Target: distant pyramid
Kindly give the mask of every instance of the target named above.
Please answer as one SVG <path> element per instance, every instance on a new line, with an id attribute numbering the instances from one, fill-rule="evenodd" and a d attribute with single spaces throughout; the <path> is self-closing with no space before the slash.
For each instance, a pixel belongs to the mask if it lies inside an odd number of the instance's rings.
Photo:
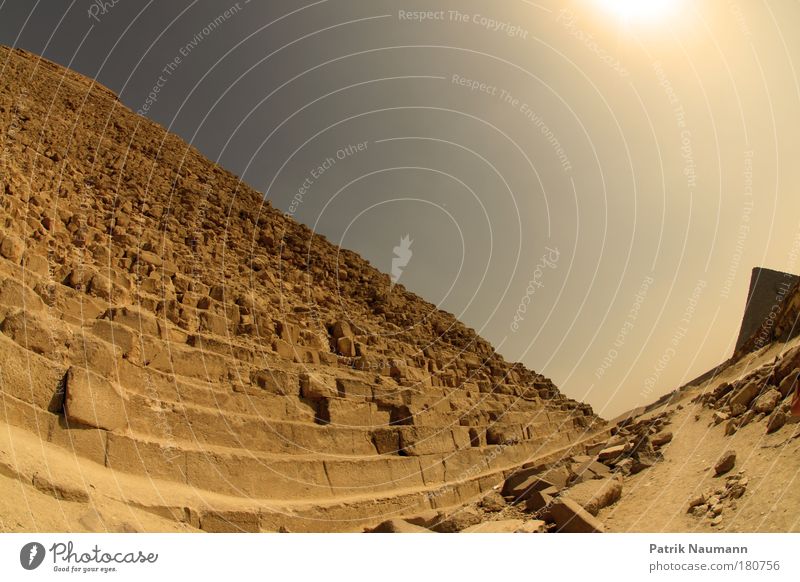
<path id="1" fill-rule="evenodd" d="M 800 330 L 797 324 L 797 309 L 800 305 L 798 290 L 799 276 L 765 268 L 757 267 L 752 272 L 747 301 L 739 334 L 734 352 L 739 355 L 762 348 L 776 339 L 787 339 L 796 335 Z M 789 317 L 794 308 L 795 318 Z"/>

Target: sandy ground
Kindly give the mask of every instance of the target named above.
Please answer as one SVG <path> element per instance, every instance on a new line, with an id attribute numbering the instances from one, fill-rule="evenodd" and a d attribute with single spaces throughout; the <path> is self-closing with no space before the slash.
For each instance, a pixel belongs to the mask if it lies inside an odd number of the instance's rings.
<path id="1" fill-rule="evenodd" d="M 731 436 L 725 438 L 723 424 L 709 428 L 712 412 L 691 405 L 677 412 L 669 429 L 675 434 L 673 440 L 664 450 L 664 461 L 626 480 L 622 498 L 617 504 L 602 511 L 599 516 L 611 532 L 701 532 L 720 531 L 743 532 L 800 532 L 800 424 L 788 425 L 772 435 L 766 435 L 766 422 L 752 423 Z M 745 495 L 736 502 L 736 508 L 725 509 L 721 526 L 711 527 L 709 519 L 696 517 L 687 513 L 687 503 L 703 492 L 724 485 L 725 477 L 714 477 L 713 466 L 720 455 L 730 449 L 737 451 L 737 461 L 732 473 L 743 469 L 750 482 Z M 700 413 L 700 421 L 694 421 L 695 413 Z"/>
<path id="2" fill-rule="evenodd" d="M 668 429 L 674 434 L 673 441 L 663 449 L 664 460 L 625 481 L 623 496 L 618 503 L 601 511 L 599 517 L 612 532 L 800 532 L 800 423 L 788 424 L 774 434 L 766 435 L 766 421 L 753 422 L 730 436 L 724 435 L 724 423 L 714 426 L 711 420 L 712 411 L 690 402 L 703 388 L 686 391 L 681 402 L 682 410 L 677 410 Z M 729 449 L 736 451 L 737 459 L 733 474 L 743 469 L 749 482 L 745 495 L 734 502 L 736 506 L 724 509 L 722 524 L 713 528 L 709 518 L 699 518 L 687 513 L 688 502 L 705 491 L 725 485 L 725 476 L 715 478 L 713 467 L 720 456 Z M 729 370 L 706 388 L 713 389 L 724 379 L 733 378 L 774 358 L 778 348 L 765 351 L 749 361 Z"/>

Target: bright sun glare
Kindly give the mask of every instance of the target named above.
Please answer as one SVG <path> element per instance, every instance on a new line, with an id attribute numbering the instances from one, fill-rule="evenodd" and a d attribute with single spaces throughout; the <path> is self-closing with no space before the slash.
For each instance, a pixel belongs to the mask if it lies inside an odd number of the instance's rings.
<path id="1" fill-rule="evenodd" d="M 656 23 L 665 20 L 677 12 L 683 0 L 595 0 L 601 7 L 615 16 L 624 23 L 629 24 L 643 23 L 645 22 Z"/>

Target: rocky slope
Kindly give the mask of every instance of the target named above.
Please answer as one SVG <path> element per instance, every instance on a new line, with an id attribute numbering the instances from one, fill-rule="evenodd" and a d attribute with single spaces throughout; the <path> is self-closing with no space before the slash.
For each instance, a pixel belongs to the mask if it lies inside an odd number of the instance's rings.
<path id="1" fill-rule="evenodd" d="M 553 531 L 574 532 L 795 532 L 800 531 L 800 491 L 796 485 L 800 474 L 800 417 L 791 415 L 791 402 L 800 382 L 800 338 L 793 338 L 791 330 L 798 327 L 797 293 L 789 293 L 774 323 L 756 330 L 746 345 L 755 346 L 760 337 L 771 338 L 762 348 L 740 354 L 719 366 L 702 381 L 694 382 L 665 395 L 654 404 L 631 411 L 614 422 L 609 439 L 585 450 L 583 455 L 568 455 L 547 466 L 529 464 L 512 473 L 500 488 L 451 517 L 450 523 L 462 524 L 460 531 L 505 532 Z M 440 523 L 428 524 L 433 529 L 442 528 Z"/>
<path id="2" fill-rule="evenodd" d="M 2 510 L 1 530 L 62 530 L 351 531 L 395 517 L 428 516 L 426 522 L 446 520 L 449 511 L 480 498 L 526 462 L 547 467 L 608 437 L 589 407 L 563 397 L 549 379 L 503 359 L 471 329 L 397 285 L 353 252 L 338 248 L 270 206 L 261 195 L 162 128 L 124 107 L 112 92 L 79 75 L 23 51 L 0 48 L 0 397 L 0 488 L 9 500 L 43 498 L 39 504 L 9 502 Z M 55 522 L 51 505 L 61 509 Z"/>
<path id="3" fill-rule="evenodd" d="M 800 489 L 796 486 L 800 473 L 800 418 L 790 414 L 790 403 L 800 380 L 800 338 L 784 342 L 774 341 L 746 357 L 724 363 L 705 381 L 684 386 L 651 405 L 624 414 L 610 427 L 609 438 L 578 453 L 574 451 L 548 463 L 528 463 L 511 473 L 503 484 L 443 518 L 437 515 L 419 516 L 411 520 L 387 520 L 372 531 L 385 532 L 539 533 L 544 532 L 592 533 L 609 532 L 800 532 Z M 782 320 L 782 325 L 795 325 L 789 320 Z"/>

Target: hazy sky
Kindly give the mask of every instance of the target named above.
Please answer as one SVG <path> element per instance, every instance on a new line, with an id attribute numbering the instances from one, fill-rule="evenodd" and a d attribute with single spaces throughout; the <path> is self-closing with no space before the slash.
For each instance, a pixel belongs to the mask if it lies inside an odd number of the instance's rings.
<path id="1" fill-rule="evenodd" d="M 651 401 L 731 355 L 753 266 L 800 272 L 800 163 L 800 81 L 794 67 L 800 55 L 800 3 L 795 1 L 609 0 L 543 1 L 505 0 L 354 1 L 56 1 L 0 1 L 0 43 L 24 47 L 94 78 L 118 93 L 124 103 L 168 127 L 335 243 L 358 251 L 382 271 L 390 272 L 394 248 L 409 234 L 414 252 L 399 281 L 479 331 L 505 355 L 549 376 L 571 397 L 588 401 L 606 418 Z"/>

